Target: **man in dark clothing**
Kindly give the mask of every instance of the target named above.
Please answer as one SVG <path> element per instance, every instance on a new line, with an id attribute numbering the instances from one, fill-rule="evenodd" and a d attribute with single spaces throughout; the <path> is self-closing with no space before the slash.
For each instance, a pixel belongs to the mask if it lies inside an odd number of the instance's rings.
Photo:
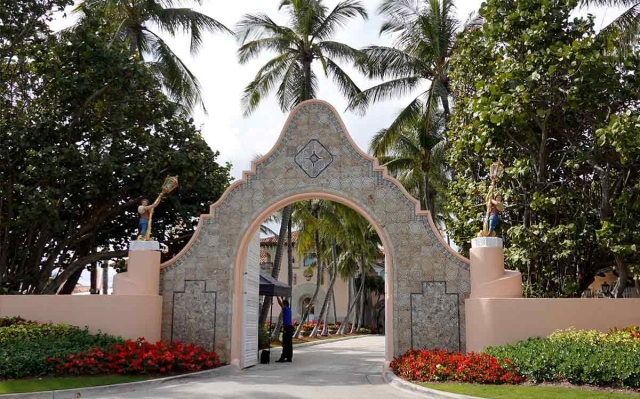
<path id="1" fill-rule="evenodd" d="M 283 325 L 284 329 L 282 343 L 282 353 L 280 359 L 275 362 L 285 362 L 291 362 L 293 353 L 292 341 L 293 333 L 294 332 L 293 327 L 291 309 L 288 301 L 279 297 L 278 296 L 277 300 L 282 309 L 283 315 Z"/>

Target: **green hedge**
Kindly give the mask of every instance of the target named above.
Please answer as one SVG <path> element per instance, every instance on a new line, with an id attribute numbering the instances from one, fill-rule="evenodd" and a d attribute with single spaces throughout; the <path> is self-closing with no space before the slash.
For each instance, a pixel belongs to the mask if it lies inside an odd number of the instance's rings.
<path id="1" fill-rule="evenodd" d="M 50 357 L 60 357 L 94 347 L 107 348 L 110 343 L 122 342 L 122 339 L 104 334 L 90 334 L 88 330 L 63 324 L 14 324 L 7 327 L 0 327 L 0 378 L 19 378 L 51 374 L 55 371 L 52 365 L 45 360 Z"/>
<path id="2" fill-rule="evenodd" d="M 575 384 L 587 384 L 599 386 L 615 386 L 640 388 L 640 340 L 634 339 L 620 332 L 613 332 L 609 334 L 598 333 L 594 331 L 566 331 L 554 333 L 549 338 L 536 338 L 510 345 L 487 348 L 486 353 L 499 359 L 509 358 L 523 377 L 532 382 L 561 382 L 565 381 Z"/>

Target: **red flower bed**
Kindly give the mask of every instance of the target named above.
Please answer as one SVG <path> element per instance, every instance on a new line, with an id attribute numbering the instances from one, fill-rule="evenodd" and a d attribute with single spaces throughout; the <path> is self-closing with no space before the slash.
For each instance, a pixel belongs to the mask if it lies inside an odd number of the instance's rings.
<path id="1" fill-rule="evenodd" d="M 436 381 L 452 381 L 472 383 L 511 384 L 522 382 L 523 378 L 519 375 L 508 359 L 504 359 L 502 364 L 495 358 L 485 353 L 479 354 L 472 353 L 464 354 L 457 352 L 449 353 L 443 350 L 419 350 L 411 349 L 391 363 L 391 367 L 395 374 L 407 380 L 423 382 Z"/>
<path id="2" fill-rule="evenodd" d="M 58 374 L 66 375 L 127 374 L 159 374 L 197 371 L 215 368 L 220 365 L 218 355 L 213 351 L 206 351 L 201 347 L 191 344 L 182 344 L 178 342 L 167 344 L 160 342 L 152 344 L 141 338 L 136 341 L 126 341 L 122 344 L 113 344 L 105 352 L 98 348 L 93 348 L 74 354 L 70 354 L 62 358 L 48 358 L 47 361 L 53 363 Z"/>

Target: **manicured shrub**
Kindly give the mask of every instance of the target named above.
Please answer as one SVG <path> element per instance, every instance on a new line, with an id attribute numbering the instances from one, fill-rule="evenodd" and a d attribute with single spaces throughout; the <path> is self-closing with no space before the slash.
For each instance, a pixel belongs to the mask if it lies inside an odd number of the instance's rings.
<path id="1" fill-rule="evenodd" d="M 371 329 L 367 328 L 363 328 L 365 327 L 358 329 L 358 333 L 365 334 L 371 334 Z"/>
<path id="2" fill-rule="evenodd" d="M 499 361 L 494 357 L 484 353 L 480 354 L 464 354 L 457 352 L 450 353 L 443 350 L 419 350 L 411 349 L 391 363 L 392 370 L 399 376 L 408 380 L 421 382 L 446 381 L 489 384 L 509 384 L 518 383 L 523 380 L 508 360 Z"/>
<path id="3" fill-rule="evenodd" d="M 110 345 L 106 350 L 99 347 L 91 348 L 75 354 L 69 354 L 65 356 L 48 358 L 47 362 L 54 367 L 57 374 L 62 375 L 130 374 L 161 374 L 175 372 L 189 372 L 210 369 L 220 366 L 218 355 L 213 351 L 207 351 L 201 347 L 191 344 L 182 344 L 177 342 L 170 344 L 159 342 L 152 344 L 141 338 L 136 341 L 126 341 L 121 344 Z"/>
<path id="4" fill-rule="evenodd" d="M 26 323 L 18 323 L 5 327 L 0 328 L 0 346 L 9 342 L 16 341 L 30 341 L 49 338 L 56 339 L 70 337 L 74 337 L 78 335 L 83 337 L 89 335 L 88 330 L 83 330 L 78 327 L 65 324 L 40 324 L 28 322 Z"/>
<path id="5" fill-rule="evenodd" d="M 17 324 L 35 324 L 35 322 L 29 321 L 26 320 L 18 316 L 14 316 L 16 317 L 10 317 L 0 318 L 0 328 L 3 327 L 8 327 Z"/>
<path id="6" fill-rule="evenodd" d="M 535 338 L 510 345 L 488 348 L 487 353 L 498 358 L 507 358 L 511 360 L 518 371 L 524 378 L 532 382 L 569 382 L 575 384 L 587 384 L 599 386 L 619 386 L 636 388 L 640 387 L 640 340 L 633 337 L 632 328 L 619 331 L 613 331 L 607 334 L 594 331 L 584 331 L 570 330 L 555 332 L 547 338 Z"/>
<path id="7" fill-rule="evenodd" d="M 56 369 L 45 360 L 49 357 L 57 357 L 64 356 L 70 353 L 76 353 L 91 347 L 107 348 L 110 344 L 122 342 L 122 339 L 104 334 L 90 334 L 87 329 L 81 329 L 77 327 L 61 324 L 45 324 L 25 323 L 0 328 L 0 378 L 19 378 L 52 374 Z"/>

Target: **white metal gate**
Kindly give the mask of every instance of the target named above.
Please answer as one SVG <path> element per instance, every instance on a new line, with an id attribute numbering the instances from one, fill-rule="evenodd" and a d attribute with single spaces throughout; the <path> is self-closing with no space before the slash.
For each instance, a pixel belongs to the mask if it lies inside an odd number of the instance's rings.
<path id="1" fill-rule="evenodd" d="M 259 263 L 260 241 L 260 236 L 258 232 L 250 243 L 247 253 L 244 278 L 244 293 L 243 306 L 244 310 L 243 333 L 243 353 L 241 359 L 241 367 L 244 368 L 256 365 L 258 362 L 258 325 L 259 303 L 259 277 L 260 267 Z"/>

